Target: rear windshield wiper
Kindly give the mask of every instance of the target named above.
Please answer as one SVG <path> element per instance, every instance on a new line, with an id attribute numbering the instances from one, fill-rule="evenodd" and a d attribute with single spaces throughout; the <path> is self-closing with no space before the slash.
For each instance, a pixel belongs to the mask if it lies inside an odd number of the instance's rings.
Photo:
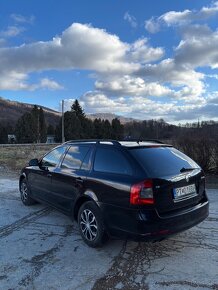
<path id="1" fill-rule="evenodd" d="M 194 170 L 199 168 L 186 168 L 182 167 L 180 170 L 181 173 Z"/>

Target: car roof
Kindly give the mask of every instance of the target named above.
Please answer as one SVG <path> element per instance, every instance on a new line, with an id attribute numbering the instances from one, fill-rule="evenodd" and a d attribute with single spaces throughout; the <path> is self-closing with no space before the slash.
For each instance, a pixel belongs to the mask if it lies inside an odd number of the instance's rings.
<path id="1" fill-rule="evenodd" d="M 73 145 L 74 144 L 95 144 L 110 145 L 127 147 L 131 148 L 144 147 L 167 147 L 171 146 L 171 145 L 161 142 L 163 141 L 153 139 L 143 140 L 121 140 L 103 139 L 83 139 L 79 140 L 71 140 L 64 143 L 65 144 Z"/>

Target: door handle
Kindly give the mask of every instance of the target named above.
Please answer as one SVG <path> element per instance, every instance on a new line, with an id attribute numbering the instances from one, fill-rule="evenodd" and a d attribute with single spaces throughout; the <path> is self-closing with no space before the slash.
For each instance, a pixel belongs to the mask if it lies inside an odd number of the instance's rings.
<path id="1" fill-rule="evenodd" d="M 81 177 L 77 177 L 79 178 L 76 178 L 76 182 L 81 183 L 83 183 L 83 179 Z"/>
<path id="2" fill-rule="evenodd" d="M 49 173 L 48 172 L 47 177 L 52 177 L 52 175 L 53 174 Z"/>

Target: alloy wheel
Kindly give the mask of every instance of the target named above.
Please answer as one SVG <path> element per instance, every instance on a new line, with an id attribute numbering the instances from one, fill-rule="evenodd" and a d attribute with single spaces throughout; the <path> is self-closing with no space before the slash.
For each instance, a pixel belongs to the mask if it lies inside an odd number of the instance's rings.
<path id="1" fill-rule="evenodd" d="M 92 241 L 96 238 L 98 231 L 97 223 L 95 215 L 93 214 L 91 210 L 87 209 L 84 209 L 81 214 L 80 219 L 80 227 L 82 232 L 84 236 L 88 241 Z"/>
<path id="2" fill-rule="evenodd" d="M 25 182 L 22 182 L 20 191 L 21 193 L 21 197 L 22 201 L 24 201 L 25 202 L 28 198 L 28 190 L 27 186 Z"/>

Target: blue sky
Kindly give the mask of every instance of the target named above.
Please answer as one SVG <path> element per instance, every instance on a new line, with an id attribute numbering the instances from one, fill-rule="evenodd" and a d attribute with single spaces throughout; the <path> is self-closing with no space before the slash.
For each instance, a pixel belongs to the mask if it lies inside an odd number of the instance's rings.
<path id="1" fill-rule="evenodd" d="M 139 119 L 162 118 L 173 123 L 210 119 L 218 121 L 218 1 L 189 0 L 177 1 L 173 0 L 133 1 L 112 0 L 108 1 L 94 1 L 50 0 L 44 1 L 18 0 L 0 1 L 0 96 L 12 100 L 42 105 L 58 110 L 62 99 L 65 99 L 66 109 L 70 107 L 75 98 L 79 99 L 86 113 L 109 112 Z"/>

